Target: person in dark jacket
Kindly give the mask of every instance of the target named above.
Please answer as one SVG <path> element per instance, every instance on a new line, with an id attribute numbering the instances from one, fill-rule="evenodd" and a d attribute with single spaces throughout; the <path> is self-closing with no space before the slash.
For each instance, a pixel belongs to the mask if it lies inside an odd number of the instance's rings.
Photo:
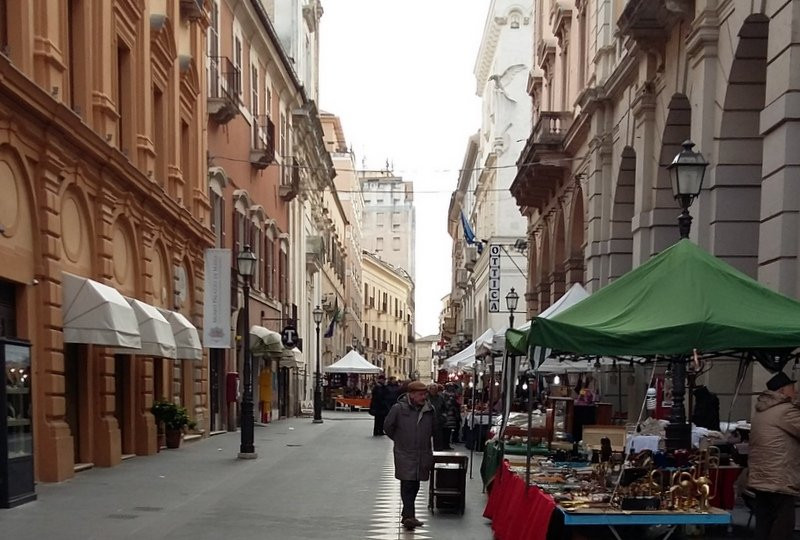
<path id="1" fill-rule="evenodd" d="M 402 503 L 401 521 L 404 527 L 410 530 L 424 524 L 415 517 L 415 500 L 422 481 L 427 481 L 433 465 L 432 438 L 434 426 L 434 410 L 427 398 L 427 389 L 424 383 L 416 380 L 407 385 L 407 391 L 390 410 L 384 425 L 385 434 L 394 441 L 394 454 L 395 477 L 399 480 Z"/>
<path id="2" fill-rule="evenodd" d="M 697 426 L 716 431 L 720 431 L 720 405 L 719 398 L 704 385 L 700 385 L 694 389 L 694 412 L 692 416 L 692 422 Z"/>
<path id="3" fill-rule="evenodd" d="M 388 401 L 388 389 L 385 383 L 385 375 L 381 374 L 377 377 L 377 381 L 372 390 L 369 412 L 374 418 L 373 432 L 373 436 L 380 436 L 384 435 L 384 422 L 390 408 Z"/>
<path id="4" fill-rule="evenodd" d="M 397 401 L 401 394 L 401 387 L 396 377 L 392 376 L 388 380 L 386 387 L 385 404 L 387 412 L 390 410 Z"/>
<path id="5" fill-rule="evenodd" d="M 434 451 L 438 451 L 449 450 L 449 439 L 445 437 L 444 431 L 445 425 L 445 405 L 444 398 L 437 383 L 428 385 L 428 400 L 434 409 L 434 421 L 433 444 Z"/>
<path id="6" fill-rule="evenodd" d="M 751 490 L 755 492 L 755 512 L 756 522 L 755 539 L 760 540 L 780 540 L 792 538 L 795 522 L 795 500 L 800 494 L 800 470 L 797 465 L 800 460 L 800 407 L 796 401 L 795 381 L 782 372 L 778 373 L 767 382 L 767 390 L 758 395 L 751 423 L 748 484 Z"/>
<path id="7" fill-rule="evenodd" d="M 456 389 L 455 385 L 446 385 L 445 390 L 442 394 L 444 402 L 444 437 L 449 450 L 450 442 L 457 443 L 459 440 L 459 434 L 461 422 L 461 414 L 460 407 L 457 400 Z"/>

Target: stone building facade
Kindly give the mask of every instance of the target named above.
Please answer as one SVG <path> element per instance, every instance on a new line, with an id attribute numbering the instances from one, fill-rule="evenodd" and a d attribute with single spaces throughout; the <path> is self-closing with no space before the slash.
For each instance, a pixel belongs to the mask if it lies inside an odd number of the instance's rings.
<path id="1" fill-rule="evenodd" d="M 393 266 L 371 253 L 364 250 L 362 260 L 362 272 L 364 287 L 363 332 L 365 357 L 375 365 L 383 369 L 387 376 L 393 376 L 403 379 L 409 377 L 415 370 L 413 363 L 413 296 L 414 284 L 409 275 L 404 269 Z"/>
<path id="2" fill-rule="evenodd" d="M 2 333 L 27 339 L 32 343 L 34 456 L 36 476 L 39 481 L 61 481 L 72 476 L 77 463 L 112 466 L 120 462 L 123 454 L 151 454 L 157 451 L 156 425 L 149 411 L 155 396 L 176 400 L 187 407 L 201 430 L 207 428 L 207 369 L 195 327 L 202 323 L 204 249 L 212 244 L 206 181 L 204 84 L 205 14 L 182 3 L 121 0 L 104 2 L 7 2 L 0 23 L 0 188 L 0 295 L 5 313 Z M 144 353 L 145 332 L 127 303 L 134 298 L 151 307 L 142 308 L 175 331 L 174 341 L 159 348 L 166 358 Z M 98 328 L 91 312 L 75 313 L 85 295 L 92 298 L 98 310 L 115 309 L 134 325 L 127 335 L 110 320 Z"/>
<path id="3" fill-rule="evenodd" d="M 534 65 L 528 84 L 534 111 L 532 131 L 518 162 L 519 170 L 511 190 L 528 221 L 530 271 L 526 297 L 529 316 L 542 311 L 576 281 L 595 291 L 678 240 L 676 205 L 665 166 L 674 158 L 684 140 L 691 139 L 709 162 L 703 191 L 691 209 L 694 220 L 690 238 L 707 250 L 781 293 L 797 297 L 800 291 L 796 213 L 800 199 L 796 153 L 797 99 L 800 47 L 795 29 L 800 23 L 800 3 L 793 1 L 738 2 L 733 0 L 678 1 L 620 0 L 535 1 Z M 723 410 L 733 397 L 735 369 L 707 382 L 721 397 Z M 747 389 L 761 390 L 765 373 L 757 368 L 734 415 L 748 410 Z"/>

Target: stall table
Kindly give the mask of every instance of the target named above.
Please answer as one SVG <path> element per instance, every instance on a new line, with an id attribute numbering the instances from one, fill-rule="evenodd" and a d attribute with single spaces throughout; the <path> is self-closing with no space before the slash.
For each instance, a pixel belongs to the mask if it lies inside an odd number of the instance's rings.
<path id="1" fill-rule="evenodd" d="M 347 410 L 354 410 L 369 409 L 371 398 L 358 398 L 338 397 L 335 398 L 336 406 L 337 410 L 341 408 Z"/>
<path id="2" fill-rule="evenodd" d="M 669 530 L 662 540 L 668 540 L 679 525 L 728 525 L 731 521 L 730 513 L 716 508 L 710 508 L 708 512 L 679 512 L 666 510 L 653 512 L 587 509 L 566 510 L 558 507 L 564 518 L 564 525 L 568 527 L 593 526 L 607 526 L 617 540 L 623 540 L 616 528 L 618 526 L 634 526 L 638 525 L 651 526 L 668 526 Z"/>

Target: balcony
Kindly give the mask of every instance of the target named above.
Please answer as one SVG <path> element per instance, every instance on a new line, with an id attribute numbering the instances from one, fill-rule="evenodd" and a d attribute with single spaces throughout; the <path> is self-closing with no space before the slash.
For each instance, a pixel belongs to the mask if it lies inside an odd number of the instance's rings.
<path id="1" fill-rule="evenodd" d="M 320 270 L 324 262 L 324 255 L 325 249 L 323 236 L 318 235 L 314 235 L 306 237 L 306 267 L 307 271 L 313 274 Z"/>
<path id="2" fill-rule="evenodd" d="M 269 166 L 275 160 L 275 126 L 268 115 L 260 115 L 253 118 L 253 144 L 250 153 L 250 161 L 253 167 L 257 169 L 262 170 Z"/>
<path id="3" fill-rule="evenodd" d="M 239 69 L 226 57 L 209 57 L 209 78 L 208 111 L 209 117 L 218 124 L 228 124 L 239 112 L 240 101 L 239 96 L 241 86 L 241 75 Z"/>
<path id="4" fill-rule="evenodd" d="M 206 16 L 204 8 L 204 0 L 180 0 L 180 11 L 181 17 L 190 20 L 204 20 Z"/>
<path id="5" fill-rule="evenodd" d="M 629 0 L 626 5 L 618 21 L 618 26 L 621 34 L 632 37 L 636 42 L 665 42 L 672 29 L 681 18 L 693 16 L 694 0 Z"/>
<path id="6" fill-rule="evenodd" d="M 293 157 L 284 157 L 281 166 L 281 183 L 279 189 L 279 194 L 282 200 L 287 201 L 293 200 L 299 192 L 300 186 L 300 166 L 298 160 Z"/>
<path id="7" fill-rule="evenodd" d="M 534 144 L 561 144 L 565 135 L 571 126 L 573 119 L 573 112 L 569 111 L 542 111 L 533 129 L 533 140 Z"/>
<path id="8" fill-rule="evenodd" d="M 450 337 L 456 334 L 456 317 L 445 317 L 443 321 L 442 330 L 443 337 Z"/>

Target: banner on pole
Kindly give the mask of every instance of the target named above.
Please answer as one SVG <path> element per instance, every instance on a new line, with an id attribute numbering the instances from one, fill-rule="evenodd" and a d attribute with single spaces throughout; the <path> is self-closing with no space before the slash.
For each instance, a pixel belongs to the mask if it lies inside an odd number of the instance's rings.
<path id="1" fill-rule="evenodd" d="M 231 249 L 207 249 L 205 253 L 204 309 L 203 326 L 203 343 L 206 348 L 231 349 L 231 320 L 230 316 L 231 300 Z"/>

